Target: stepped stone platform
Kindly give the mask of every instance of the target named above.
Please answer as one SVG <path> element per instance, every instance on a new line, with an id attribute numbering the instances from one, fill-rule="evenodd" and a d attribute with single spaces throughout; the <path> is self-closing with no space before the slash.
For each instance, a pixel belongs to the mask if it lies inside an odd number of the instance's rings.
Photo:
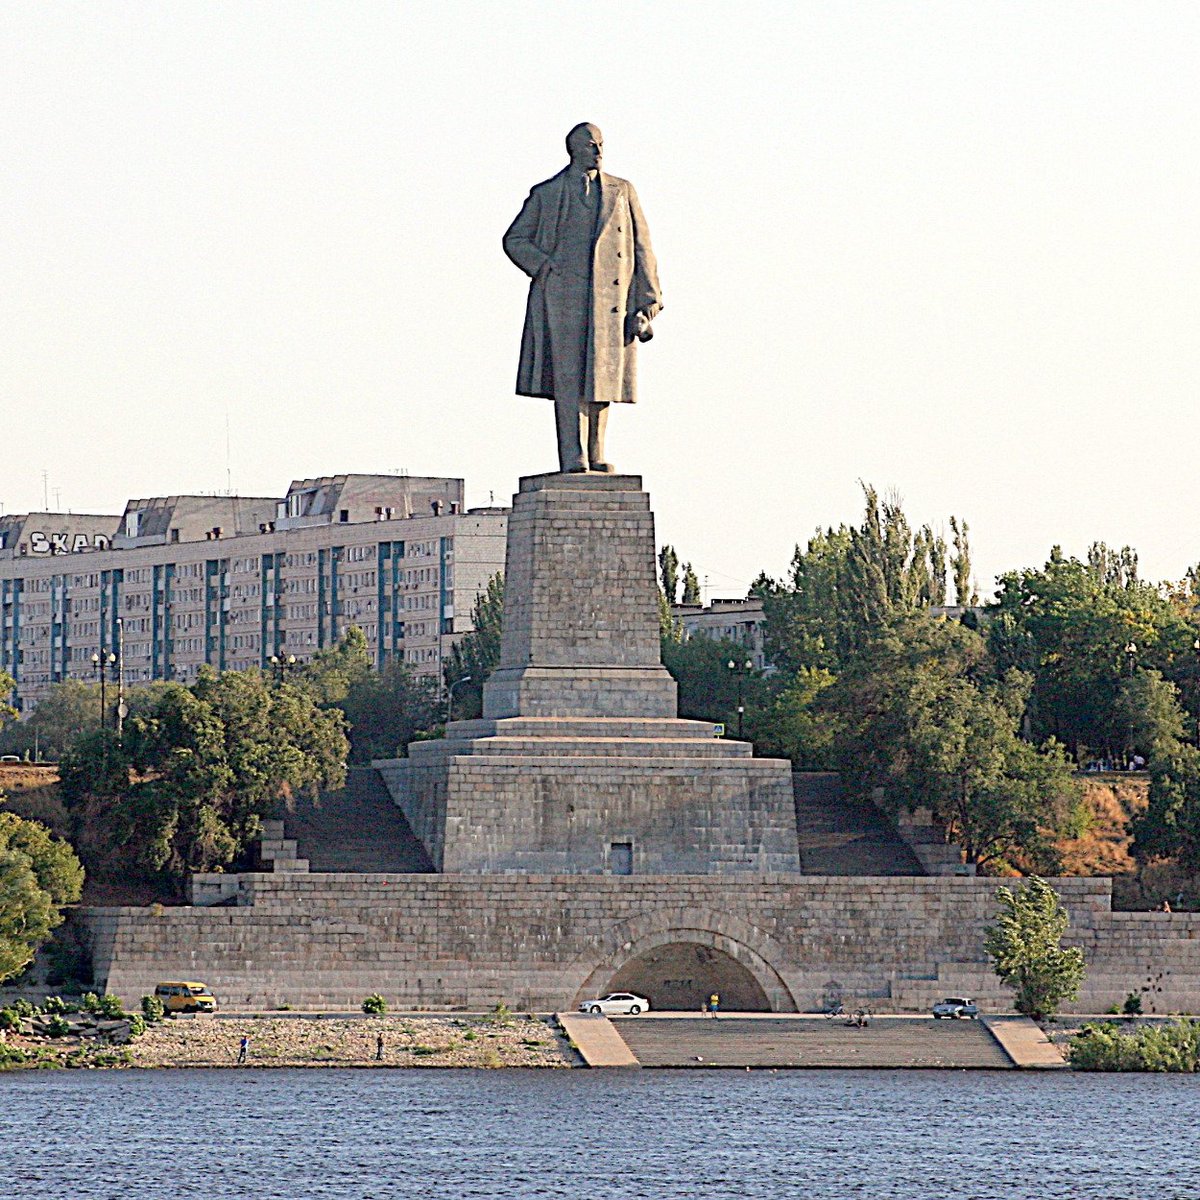
<path id="1" fill-rule="evenodd" d="M 841 1020 L 821 1016 L 769 1017 L 723 1016 L 716 1020 L 705 1016 L 650 1015 L 643 1017 L 616 1017 L 612 1023 L 641 1067 L 680 1068 L 875 1068 L 1010 1069 L 1015 1065 L 983 1023 L 971 1021 L 935 1021 L 927 1018 L 873 1017 L 865 1028 L 849 1027 Z"/>
<path id="2" fill-rule="evenodd" d="M 522 478 L 508 527 L 504 622 L 499 665 L 483 686 L 483 720 L 450 723 L 444 740 L 413 743 L 408 758 L 375 763 L 437 872 L 494 874 L 786 874 L 800 871 L 790 763 L 753 757 L 749 744 L 715 738 L 709 723 L 677 719 L 676 685 L 661 663 L 653 516 L 638 476 L 553 474 Z"/>

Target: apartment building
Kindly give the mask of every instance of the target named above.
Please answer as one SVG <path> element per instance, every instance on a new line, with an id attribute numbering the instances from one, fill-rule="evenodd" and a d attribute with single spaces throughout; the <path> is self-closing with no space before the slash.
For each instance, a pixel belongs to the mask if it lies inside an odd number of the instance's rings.
<path id="1" fill-rule="evenodd" d="M 431 477 L 345 475 L 293 481 L 285 497 L 177 496 L 130 501 L 120 515 L 25 514 L 0 520 L 0 669 L 15 678 L 17 706 L 29 711 L 53 683 L 68 678 L 95 679 L 100 665 L 116 655 L 126 685 L 164 679 L 192 681 L 204 663 L 222 671 L 303 662 L 355 625 L 362 629 L 377 665 L 399 658 L 420 674 L 438 678 L 452 642 L 470 629 L 471 605 L 492 574 L 503 570 L 507 509 L 463 509 L 463 480 Z"/>
<path id="2" fill-rule="evenodd" d="M 703 637 L 737 644 L 745 649 L 754 669 L 760 671 L 773 669 L 766 659 L 764 645 L 765 617 L 763 602 L 755 596 L 742 599 L 715 599 L 708 605 L 672 605 L 673 618 L 682 626 L 684 639 Z"/>

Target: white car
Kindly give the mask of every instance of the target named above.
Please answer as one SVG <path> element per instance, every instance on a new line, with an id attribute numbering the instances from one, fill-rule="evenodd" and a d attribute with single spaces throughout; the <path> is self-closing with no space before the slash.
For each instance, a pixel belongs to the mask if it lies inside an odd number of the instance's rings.
<path id="1" fill-rule="evenodd" d="M 586 1013 L 609 1016 L 618 1015 L 637 1015 L 650 1009 L 650 1002 L 645 998 L 629 993 L 612 993 L 604 997 L 585 1001 L 579 1005 L 579 1010 Z"/>
<path id="2" fill-rule="evenodd" d="M 948 1018 L 953 1019 L 976 1019 L 978 1015 L 978 1008 L 972 999 L 965 997 L 949 997 L 932 1006 L 932 1016 L 936 1019 Z"/>

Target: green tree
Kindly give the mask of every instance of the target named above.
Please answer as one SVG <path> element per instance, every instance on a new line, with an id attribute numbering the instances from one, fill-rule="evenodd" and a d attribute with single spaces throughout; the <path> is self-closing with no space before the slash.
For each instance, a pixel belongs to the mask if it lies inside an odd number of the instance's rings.
<path id="1" fill-rule="evenodd" d="M 285 682 L 274 685 L 257 671 L 216 673 L 205 668 L 194 685 L 167 684 L 144 714 L 129 718 L 122 740 L 109 733 L 82 739 L 66 758 L 60 773 L 63 798 L 81 830 L 80 847 L 89 863 L 152 875 L 159 872 L 178 882 L 190 871 L 205 871 L 233 863 L 260 832 L 262 820 L 299 792 L 343 785 L 348 747 L 343 716 L 337 709 L 321 710 L 307 688 Z"/>
<path id="2" fill-rule="evenodd" d="M 429 678 L 416 676 L 407 663 L 396 660 L 386 664 L 382 671 L 370 673 L 351 684 L 346 698 L 340 707 L 348 722 L 352 762 L 365 763 L 377 758 L 389 758 L 404 754 L 408 744 L 420 733 L 433 728 L 442 719 L 435 682 Z"/>
<path id="3" fill-rule="evenodd" d="M 1151 777 L 1147 808 L 1132 819 L 1130 827 L 1133 837 L 1133 854 L 1143 866 L 1157 859 L 1172 861 L 1192 875 L 1200 873 L 1200 751 L 1190 744 L 1179 742 L 1151 758 Z"/>
<path id="4" fill-rule="evenodd" d="M 69 845 L 51 836 L 50 831 L 37 822 L 24 820 L 11 813 L 0 812 L 0 981 L 19 974 L 32 959 L 38 948 L 62 920 L 60 907 L 78 901 L 82 892 L 83 869 Z"/>
<path id="5" fill-rule="evenodd" d="M 368 677 L 374 670 L 365 633 L 358 626 L 350 626 L 334 645 L 318 651 L 309 662 L 296 670 L 292 681 L 309 692 L 319 705 L 326 708 L 341 704 L 348 696 L 352 687 Z"/>
<path id="6" fill-rule="evenodd" d="M 1004 863 L 1016 855 L 1026 864 L 1050 870 L 1057 864 L 1052 842 L 1075 825 L 1078 797 L 1064 749 L 1051 741 L 1038 750 L 1019 736 L 1031 679 L 1014 670 L 995 678 L 982 637 L 960 624 L 918 613 L 891 624 L 820 697 L 819 710 L 832 726 L 835 756 L 843 774 L 863 792 L 880 787 L 890 809 L 929 807 L 952 839 L 963 845 L 968 861 L 981 866 Z"/>
<path id="7" fill-rule="evenodd" d="M 662 592 L 666 599 L 668 605 L 676 603 L 678 594 L 679 574 L 679 561 L 677 553 L 671 545 L 664 545 L 658 555 L 660 585 Z"/>
<path id="8" fill-rule="evenodd" d="M 836 675 L 873 641 L 881 630 L 896 618 L 944 602 L 946 590 L 946 543 L 927 526 L 914 535 L 897 497 L 881 501 L 874 487 L 863 485 L 865 509 L 861 525 L 816 531 L 803 550 L 796 546 L 787 580 L 780 584 L 762 575 L 750 590 L 764 601 L 767 659 L 787 675 L 803 667 L 822 668 Z"/>
<path id="9" fill-rule="evenodd" d="M 955 589 L 955 604 L 963 606 L 978 604 L 978 595 L 973 591 L 971 583 L 971 562 L 969 540 L 969 527 L 966 521 L 951 516 L 950 521 L 955 552 L 951 564 Z"/>
<path id="10" fill-rule="evenodd" d="M 728 667 L 730 661 L 741 663 L 746 660 L 746 648 L 736 643 L 696 636 L 684 641 L 663 643 L 663 663 L 678 685 L 680 717 L 713 722 L 724 722 L 729 729 L 736 729 L 739 675 Z M 752 731 L 755 718 L 765 709 L 766 689 L 760 675 L 752 672 L 741 677 L 742 695 L 747 713 L 747 725 Z"/>
<path id="11" fill-rule="evenodd" d="M 1136 555 L 1129 548 L 1114 553 L 1098 543 L 1092 547 L 1086 562 L 1066 557 L 1057 546 L 1043 568 L 1009 572 L 1000 578 L 996 602 L 990 607 L 989 641 L 1000 668 L 1014 667 L 1032 673 L 1035 681 L 1029 710 L 1033 737 L 1054 736 L 1081 759 L 1092 753 L 1114 759 L 1129 747 L 1128 713 L 1119 702 L 1133 668 L 1159 671 L 1167 681 L 1187 681 L 1192 702 L 1197 695 L 1194 611 L 1189 597 L 1140 582 L 1136 574 Z"/>
<path id="12" fill-rule="evenodd" d="M 497 572 L 488 581 L 483 591 L 477 595 L 471 613 L 472 629 L 452 646 L 450 656 L 444 670 L 444 681 L 448 688 L 469 676 L 470 682 L 455 690 L 455 713 L 461 720 L 477 716 L 482 710 L 482 688 L 485 681 L 499 663 L 504 609 L 504 576 Z"/>
<path id="13" fill-rule="evenodd" d="M 819 667 L 802 667 L 792 676 L 777 684 L 769 680 L 763 682 L 767 697 L 763 709 L 752 708 L 747 712 L 748 723 L 757 752 L 767 756 L 788 758 L 797 768 L 812 770 L 829 770 L 835 767 L 832 725 L 820 707 L 821 694 L 835 682 L 831 673 Z"/>
<path id="14" fill-rule="evenodd" d="M 1185 735 L 1186 714 L 1180 704 L 1178 689 L 1156 669 L 1136 670 L 1119 687 L 1114 708 L 1115 722 L 1129 729 L 1129 750 L 1142 752 L 1150 761 L 1171 756 Z"/>
<path id="15" fill-rule="evenodd" d="M 79 734 L 98 728 L 100 724 L 100 691 L 99 684 L 77 680 L 67 680 L 51 685 L 28 719 L 6 726 L 0 734 L 0 752 L 38 758 L 48 761 L 57 761 Z M 115 687 L 110 697 L 115 701 Z"/>
<path id="16" fill-rule="evenodd" d="M 681 603 L 685 605 L 697 605 L 701 603 L 701 593 L 698 579 L 690 563 L 685 563 L 683 567 L 683 589 Z"/>
<path id="17" fill-rule="evenodd" d="M 984 947 L 999 978 L 1015 991 L 1016 1010 L 1035 1019 L 1053 1016 L 1064 1001 L 1077 998 L 1085 967 L 1082 949 L 1062 947 L 1062 940 L 1069 926 L 1069 916 L 1058 895 L 1050 885 L 1037 876 L 1031 876 L 1022 887 L 999 887 L 996 896 L 1000 908 L 996 924 L 986 929 Z"/>

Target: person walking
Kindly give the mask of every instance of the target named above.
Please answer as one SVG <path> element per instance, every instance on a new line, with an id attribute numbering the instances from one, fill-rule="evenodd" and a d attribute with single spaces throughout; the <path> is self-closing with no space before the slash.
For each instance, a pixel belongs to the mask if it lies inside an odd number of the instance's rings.
<path id="1" fill-rule="evenodd" d="M 248 1036 L 242 1036 L 240 1041 L 237 1061 L 239 1065 L 244 1064 L 247 1060 L 249 1044 L 249 1040 Z"/>
<path id="2" fill-rule="evenodd" d="M 383 1061 L 384 1051 L 384 1038 L 382 1032 L 377 1034 L 376 1045 L 376 1053 L 375 1058 L 377 1062 Z"/>
<path id="3" fill-rule="evenodd" d="M 709 1002 L 709 1008 L 710 1014 L 713 1019 L 719 1019 L 719 1005 L 720 999 L 718 993 L 715 992 L 710 995 Z"/>

